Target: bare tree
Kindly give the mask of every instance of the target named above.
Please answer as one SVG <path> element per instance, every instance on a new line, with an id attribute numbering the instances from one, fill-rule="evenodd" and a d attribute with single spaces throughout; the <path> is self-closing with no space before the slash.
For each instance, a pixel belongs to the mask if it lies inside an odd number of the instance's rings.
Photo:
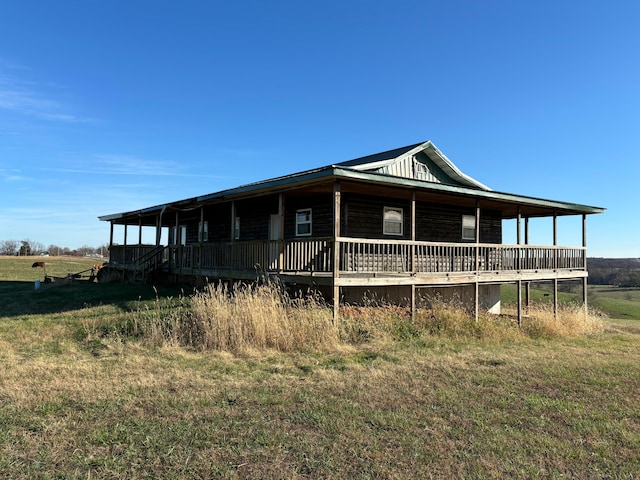
<path id="1" fill-rule="evenodd" d="M 83 245 L 83 246 L 77 249 L 77 255 L 82 256 L 87 256 L 92 255 L 94 252 L 94 248 L 87 245 Z"/>
<path id="2" fill-rule="evenodd" d="M 8 255 L 13 256 L 17 254 L 19 246 L 19 242 L 16 240 L 4 240 L 0 242 L 0 255 Z"/>
<path id="3" fill-rule="evenodd" d="M 31 250 L 32 255 L 38 255 L 42 254 L 46 252 L 46 248 L 44 244 L 40 242 L 35 241 L 31 241 L 33 242 L 30 242 Z"/>
<path id="4" fill-rule="evenodd" d="M 48 253 L 53 256 L 57 256 L 61 255 L 62 249 L 60 246 L 54 244 L 50 244 L 48 248 Z"/>

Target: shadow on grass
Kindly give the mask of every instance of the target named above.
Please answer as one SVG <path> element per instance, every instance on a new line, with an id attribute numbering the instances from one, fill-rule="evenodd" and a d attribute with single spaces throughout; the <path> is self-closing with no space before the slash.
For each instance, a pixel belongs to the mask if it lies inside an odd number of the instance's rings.
<path id="1" fill-rule="evenodd" d="M 4 318 L 23 315 L 60 313 L 79 309 L 90 306 L 107 305 L 114 305 L 125 311 L 131 311 L 139 301 L 148 301 L 156 298 L 156 292 L 151 285 L 140 284 L 108 283 L 104 284 L 82 281 L 45 283 L 41 283 L 40 288 L 36 290 L 34 282 L 16 281 L 0 281 L 0 318 Z M 157 297 L 178 296 L 181 292 L 180 287 L 157 287 Z"/>

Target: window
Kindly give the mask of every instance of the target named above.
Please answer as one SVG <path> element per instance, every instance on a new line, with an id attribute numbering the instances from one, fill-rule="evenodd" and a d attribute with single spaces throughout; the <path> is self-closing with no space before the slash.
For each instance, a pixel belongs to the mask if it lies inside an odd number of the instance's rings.
<path id="1" fill-rule="evenodd" d="M 297 210 L 296 215 L 296 236 L 310 236 L 312 233 L 312 209 L 307 209 Z"/>
<path id="2" fill-rule="evenodd" d="M 476 217 L 471 215 L 462 215 L 462 240 L 471 240 L 475 241 L 476 237 Z"/>
<path id="3" fill-rule="evenodd" d="M 208 221 L 204 221 L 204 224 L 203 222 L 199 222 L 198 231 L 198 238 L 199 242 L 207 242 L 208 240 Z"/>
<path id="4" fill-rule="evenodd" d="M 234 234 L 234 239 L 237 240 L 240 238 L 240 217 L 235 217 Z"/>
<path id="5" fill-rule="evenodd" d="M 384 207 L 383 220 L 383 234 L 388 235 L 394 235 L 403 236 L 403 208 Z"/>
<path id="6" fill-rule="evenodd" d="M 187 226 L 182 224 L 181 226 L 172 228 L 173 238 L 173 245 L 186 245 L 187 235 Z"/>

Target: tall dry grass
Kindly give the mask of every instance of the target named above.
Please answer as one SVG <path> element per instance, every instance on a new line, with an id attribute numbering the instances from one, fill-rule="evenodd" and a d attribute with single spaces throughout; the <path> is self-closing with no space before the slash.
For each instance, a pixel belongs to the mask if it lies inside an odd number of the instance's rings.
<path id="1" fill-rule="evenodd" d="M 528 337 L 536 338 L 575 337 L 602 333 L 605 327 L 602 320 L 603 314 L 595 309 L 589 308 L 586 314 L 583 306 L 575 304 L 559 304 L 556 317 L 552 304 L 539 302 L 531 305 L 522 320 L 521 329 Z"/>
<path id="2" fill-rule="evenodd" d="M 248 349 L 274 349 L 282 351 L 303 350 L 310 348 L 329 348 L 339 344 L 338 332 L 333 324 L 331 313 L 318 297 L 311 295 L 299 298 L 293 298 L 275 284 L 251 285 L 236 285 L 230 288 L 223 284 L 207 285 L 205 290 L 193 296 L 192 326 L 199 332 L 198 344 L 202 348 L 236 352 Z"/>
<path id="3" fill-rule="evenodd" d="M 532 304 L 519 326 L 514 314 L 507 309 L 504 315 L 482 315 L 478 321 L 457 301 L 431 300 L 429 308 L 420 308 L 412 320 L 408 308 L 380 304 L 365 306 L 342 306 L 340 320 L 334 323 L 331 310 L 320 297 L 312 294 L 302 297 L 292 297 L 277 284 L 239 284 L 229 287 L 224 283 L 208 284 L 202 291 L 187 297 L 156 299 L 154 305 L 138 309 L 122 329 L 123 333 L 157 344 L 179 345 L 201 350 L 213 350 L 237 353 L 258 350 L 298 351 L 319 350 L 329 351 L 362 344 L 433 338 L 472 339 L 488 342 L 499 342 L 530 338 L 553 338 L 586 335 L 602 332 L 604 327 L 600 317 L 593 312 L 586 316 L 581 306 L 561 305 L 557 318 L 548 304 Z"/>
<path id="4" fill-rule="evenodd" d="M 281 351 L 302 351 L 310 349 L 329 349 L 340 344 L 338 330 L 333 324 L 331 312 L 318 296 L 312 295 L 298 298 L 292 297 L 276 284 L 237 284 L 231 287 L 221 283 L 207 285 L 202 291 L 180 300 L 175 308 L 167 308 L 161 299 L 157 299 L 154 306 L 137 310 L 131 325 L 130 333 L 158 344 L 166 343 L 192 347 L 197 349 L 226 351 L 236 353 L 254 349 L 273 349 Z"/>

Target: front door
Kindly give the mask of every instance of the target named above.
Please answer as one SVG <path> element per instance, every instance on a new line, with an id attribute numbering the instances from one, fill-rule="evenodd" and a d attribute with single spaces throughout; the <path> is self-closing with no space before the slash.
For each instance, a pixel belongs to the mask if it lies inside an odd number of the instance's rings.
<path id="1" fill-rule="evenodd" d="M 269 232 L 269 240 L 270 240 L 268 248 L 269 256 L 269 270 L 280 270 L 279 265 L 279 252 L 280 250 L 279 245 L 281 226 L 281 217 L 277 214 L 270 215 Z"/>

